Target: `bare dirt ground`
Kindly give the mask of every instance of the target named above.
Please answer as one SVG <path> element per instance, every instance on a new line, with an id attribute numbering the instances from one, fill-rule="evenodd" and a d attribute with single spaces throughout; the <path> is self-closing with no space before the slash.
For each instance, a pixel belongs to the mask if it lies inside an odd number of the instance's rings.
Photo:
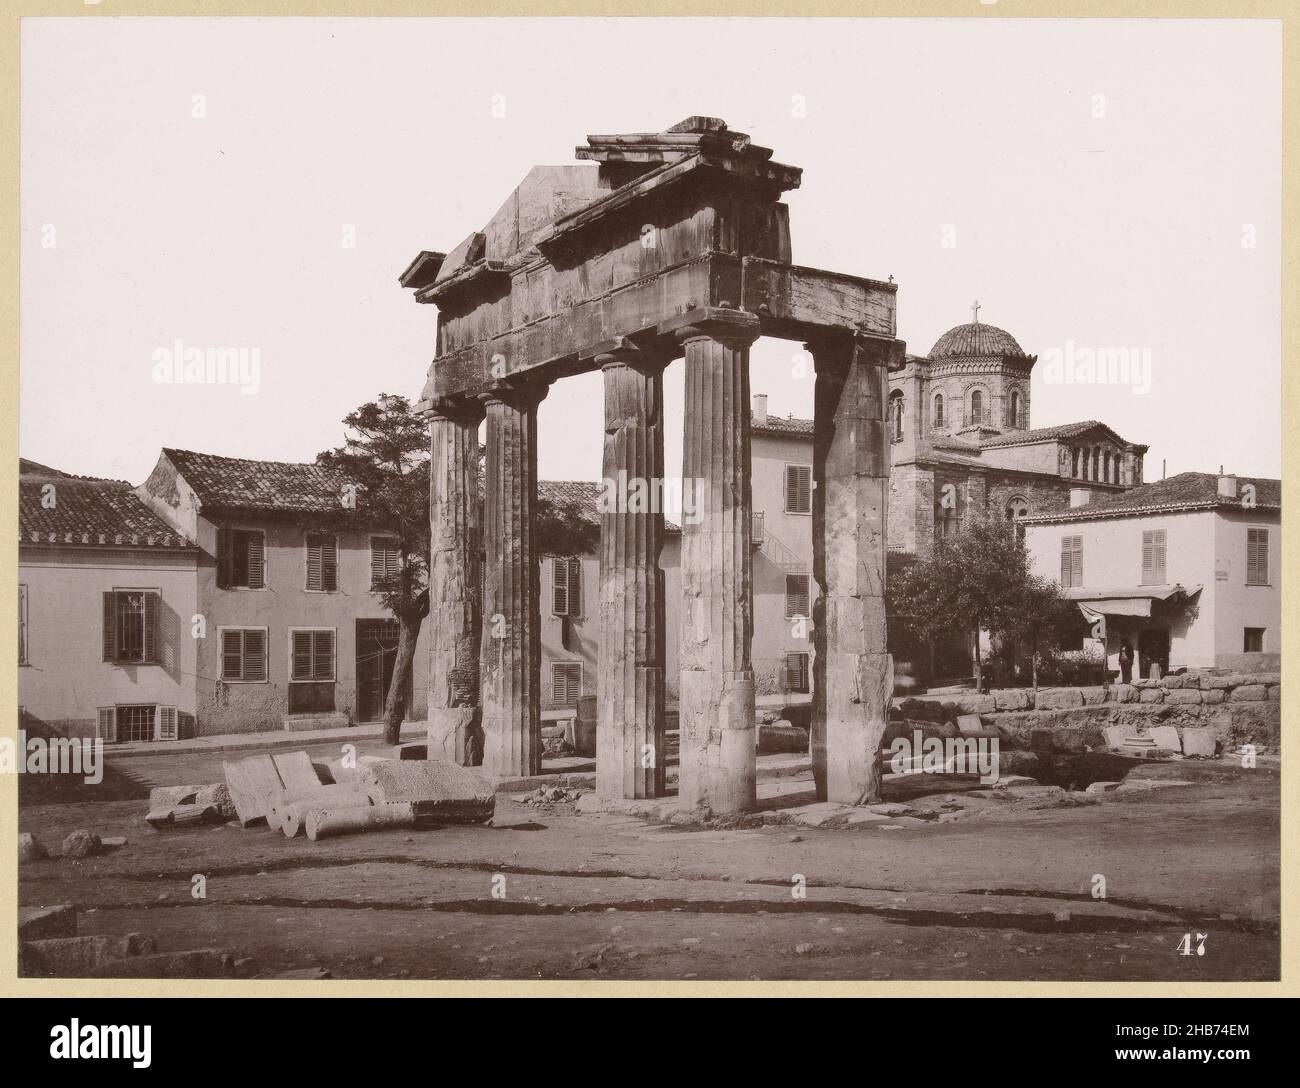
<path id="1" fill-rule="evenodd" d="M 1095 795 L 979 791 L 974 780 L 925 775 L 886 779 L 886 800 L 906 800 L 920 816 L 831 830 L 785 825 L 733 829 L 680 827 L 623 815 L 578 815 L 573 804 L 537 806 L 499 795 L 495 826 L 391 830 L 313 843 L 235 824 L 156 833 L 143 822 L 149 785 L 218 781 L 223 753 L 117 759 L 104 783 L 56 796 L 26 790 L 19 824 L 53 850 L 78 827 L 129 839 L 124 848 L 83 860 L 51 858 L 20 867 L 20 904 L 76 903 L 81 934 L 149 933 L 162 951 L 221 946 L 242 958 L 241 975 L 266 978 L 291 969 L 323 968 L 336 978 L 471 979 L 744 979 L 1267 980 L 1279 974 L 1279 774 L 1190 761 L 1141 768 L 1146 781 L 1190 780 L 1194 783 Z M 811 801 L 811 781 L 805 771 L 768 782 L 768 807 Z M 1178 946 L 1188 932 L 1205 955 L 1179 955 Z M 206 876 L 206 899 L 191 897 L 194 875 Z M 1091 895 L 1097 873 L 1106 880 L 1106 899 Z"/>

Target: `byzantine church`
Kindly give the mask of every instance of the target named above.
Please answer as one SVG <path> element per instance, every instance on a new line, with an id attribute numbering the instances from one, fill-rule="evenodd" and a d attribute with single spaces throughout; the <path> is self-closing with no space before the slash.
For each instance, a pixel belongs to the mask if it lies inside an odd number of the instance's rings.
<path id="1" fill-rule="evenodd" d="M 1031 373 L 1038 356 L 1028 355 L 1009 332 L 978 320 L 979 303 L 973 305 L 973 320 L 944 332 L 927 355 L 907 355 L 905 365 L 889 374 L 888 421 L 892 466 L 889 488 L 888 549 L 927 556 L 935 541 L 960 531 L 964 520 L 990 515 L 1014 523 L 1026 515 L 1066 509 L 1141 484 L 1146 445 L 1125 440 L 1103 423 L 1093 420 L 1035 429 L 1031 427 Z"/>

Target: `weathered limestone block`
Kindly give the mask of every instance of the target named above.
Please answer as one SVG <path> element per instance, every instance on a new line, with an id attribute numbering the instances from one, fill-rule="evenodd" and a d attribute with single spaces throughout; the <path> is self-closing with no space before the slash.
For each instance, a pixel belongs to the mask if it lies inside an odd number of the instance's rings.
<path id="1" fill-rule="evenodd" d="M 1185 687 L 1199 687 L 1197 674 L 1193 673 L 1173 674 L 1162 677 L 1159 683 L 1161 687 L 1168 689 L 1181 689 Z"/>
<path id="2" fill-rule="evenodd" d="M 482 761 L 483 740 L 480 713 L 480 653 L 482 592 L 479 553 L 481 545 L 478 431 L 483 412 L 478 402 L 468 402 L 430 415 L 430 558 L 429 577 L 430 613 L 434 620 L 429 626 L 428 743 L 434 753 L 469 767 Z"/>
<path id="3" fill-rule="evenodd" d="M 1083 694 L 1077 689 L 1069 688 L 1039 689 L 1035 702 L 1036 709 L 1042 710 L 1059 709 L 1065 709 L 1084 706 Z"/>
<path id="4" fill-rule="evenodd" d="M 991 693 L 996 710 L 1020 710 L 1029 708 L 1032 696 L 1032 692 L 1026 689 L 1016 689 L 994 689 Z"/>
<path id="5" fill-rule="evenodd" d="M 1091 686 L 1080 689 L 1080 694 L 1084 705 L 1099 705 L 1107 702 L 1108 688 L 1100 686 Z"/>
<path id="6" fill-rule="evenodd" d="M 597 708 L 596 791 L 603 798 L 639 799 L 662 796 L 665 782 L 664 735 L 665 681 L 664 577 L 658 562 L 664 531 L 663 507 L 650 501 L 650 492 L 631 490 L 654 486 L 663 479 L 662 358 L 650 358 L 626 348 L 597 358 L 602 366 L 605 394 L 603 477 L 611 481 L 627 480 L 616 496 L 627 507 L 601 511 Z"/>
<path id="7" fill-rule="evenodd" d="M 401 761 L 389 760 L 368 765 L 362 773 L 362 780 L 376 805 L 403 803 L 415 804 L 415 814 L 453 823 L 481 823 L 493 818 L 495 803 L 495 793 L 491 784 L 480 775 L 451 761 Z"/>
<path id="8" fill-rule="evenodd" d="M 1126 703 L 1138 701 L 1138 690 L 1132 685 L 1118 684 L 1110 687 L 1111 701 L 1119 703 Z"/>
<path id="9" fill-rule="evenodd" d="M 1148 687 L 1142 689 L 1139 694 L 1139 702 L 1144 704 L 1149 703 L 1163 703 L 1165 696 L 1165 691 L 1160 688 Z"/>
<path id="10" fill-rule="evenodd" d="M 996 708 L 995 696 L 989 694 L 984 695 L 973 695 L 956 700 L 956 704 L 962 714 L 975 714 L 992 713 Z"/>
<path id="11" fill-rule="evenodd" d="M 77 927 L 77 909 L 71 902 L 47 906 L 23 906 L 19 908 L 19 941 L 29 941 L 47 938 L 75 936 Z"/>
<path id="12" fill-rule="evenodd" d="M 23 974 L 70 978 L 85 977 L 90 972 L 126 958 L 155 952 L 155 943 L 153 939 L 137 933 L 118 937 L 101 935 L 57 937 L 26 942 L 21 947 Z"/>
<path id="13" fill-rule="evenodd" d="M 1164 702 L 1168 704 L 1200 704 L 1203 700 L 1202 693 L 1199 689 L 1187 688 L 1177 688 L 1166 691 Z"/>
<path id="14" fill-rule="evenodd" d="M 1215 731 L 1209 728 L 1183 729 L 1181 736 L 1182 750 L 1185 755 L 1192 757 L 1212 758 L 1216 755 L 1217 745 Z"/>
<path id="15" fill-rule="evenodd" d="M 683 477 L 699 489 L 701 520 L 684 524 L 681 546 L 682 603 L 679 646 L 680 800 L 682 806 L 721 814 L 752 809 L 756 802 L 754 683 L 751 659 L 752 623 L 749 346 L 758 334 L 757 318 L 737 312 L 733 323 L 712 322 L 706 327 L 689 327 L 680 333 L 686 352 Z"/>
<path id="16" fill-rule="evenodd" d="M 64 857 L 75 858 L 82 858 L 95 855 L 101 851 L 101 841 L 98 835 L 83 828 L 70 833 L 63 841 L 61 853 Z"/>
<path id="17" fill-rule="evenodd" d="M 42 843 L 31 833 L 20 833 L 18 837 L 18 859 L 20 863 L 33 861 L 42 859 L 48 856 L 46 849 Z"/>
<path id="18" fill-rule="evenodd" d="M 1210 689 L 1201 691 L 1201 700 L 1203 704 L 1212 705 L 1222 704 L 1227 700 L 1227 691 L 1224 689 Z"/>
<path id="19" fill-rule="evenodd" d="M 880 801 L 881 778 L 876 753 L 886 730 L 893 683 L 892 658 L 888 655 L 884 604 L 886 508 L 890 459 L 886 422 L 887 367 L 901 352 L 901 343 L 858 335 L 808 344 L 816 365 L 814 412 L 813 573 L 820 592 L 814 608 L 814 696 L 811 741 L 813 771 L 819 799 L 855 806 Z M 991 697 L 983 696 L 977 706 L 954 708 L 944 717 L 953 721 L 964 708 L 976 713 L 995 708 Z"/>
<path id="20" fill-rule="evenodd" d="M 1241 702 L 1262 701 L 1267 698 L 1266 686 L 1262 684 L 1244 684 L 1232 689 L 1228 697 L 1230 702 Z"/>
<path id="21" fill-rule="evenodd" d="M 1170 726 L 1155 726 L 1150 730 L 1149 735 L 1159 749 L 1177 752 L 1181 751 L 1181 742 L 1178 730 Z"/>
<path id="22" fill-rule="evenodd" d="M 1214 675 L 1201 673 L 1198 678 L 1199 687 L 1202 691 L 1215 690 L 1226 690 L 1233 686 L 1228 676 L 1222 675 Z"/>
<path id="23" fill-rule="evenodd" d="M 483 516 L 484 543 L 482 629 L 480 648 L 481 705 L 484 737 L 483 767 L 492 775 L 511 777 L 535 775 L 541 771 L 540 714 L 540 606 L 535 528 L 537 477 L 537 407 L 546 392 L 544 386 L 503 386 L 485 398 L 487 430 Z"/>
<path id="24" fill-rule="evenodd" d="M 1279 701 L 1281 697 L 1281 688 L 1279 684 L 1270 684 L 1267 688 L 1267 698 L 1271 701 Z"/>

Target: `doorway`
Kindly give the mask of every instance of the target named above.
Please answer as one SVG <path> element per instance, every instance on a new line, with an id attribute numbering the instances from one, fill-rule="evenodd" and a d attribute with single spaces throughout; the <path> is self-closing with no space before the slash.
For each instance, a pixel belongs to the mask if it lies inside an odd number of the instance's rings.
<path id="1" fill-rule="evenodd" d="M 1143 679 L 1149 678 L 1151 665 L 1156 662 L 1160 665 L 1161 676 L 1168 675 L 1170 647 L 1170 638 L 1168 628 L 1147 628 L 1140 632 L 1137 646 L 1139 675 Z"/>
<path id="2" fill-rule="evenodd" d="M 356 629 L 357 720 L 362 723 L 382 720 L 387 695 L 393 676 L 400 628 L 396 619 L 382 620 L 356 620 Z M 403 720 L 409 720 L 412 700 L 411 674 L 406 678 Z"/>

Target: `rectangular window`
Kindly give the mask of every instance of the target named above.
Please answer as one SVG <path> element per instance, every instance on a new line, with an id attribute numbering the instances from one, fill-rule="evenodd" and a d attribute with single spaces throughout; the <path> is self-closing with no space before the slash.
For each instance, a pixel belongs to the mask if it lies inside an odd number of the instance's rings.
<path id="1" fill-rule="evenodd" d="M 331 629 L 299 629 L 291 632 L 291 680 L 303 682 L 332 682 L 335 678 L 335 632 Z"/>
<path id="2" fill-rule="evenodd" d="M 158 620 L 160 608 L 160 596 L 157 592 L 141 590 L 116 590 L 103 593 L 103 617 L 102 636 L 103 660 L 115 664 L 157 664 L 159 660 Z"/>
<path id="3" fill-rule="evenodd" d="M 1062 538 L 1061 547 L 1061 585 L 1066 588 L 1079 587 L 1083 586 L 1082 569 L 1082 536 L 1068 536 Z"/>
<path id="4" fill-rule="evenodd" d="M 582 595 L 582 571 L 581 560 L 574 558 L 552 557 L 552 613 L 557 616 L 575 617 L 581 615 Z"/>
<path id="5" fill-rule="evenodd" d="M 28 664 L 28 587 L 24 584 L 20 584 L 18 598 L 18 664 L 23 665 Z"/>
<path id="6" fill-rule="evenodd" d="M 553 662 L 552 667 L 552 700 L 555 705 L 574 706 L 582 695 L 582 662 Z"/>
<path id="7" fill-rule="evenodd" d="M 151 705 L 124 705 L 113 708 L 116 714 L 116 726 L 114 739 L 119 742 L 150 741 L 154 739 L 156 711 L 157 707 Z"/>
<path id="8" fill-rule="evenodd" d="M 804 652 L 792 652 L 785 655 L 785 687 L 788 692 L 797 693 L 806 693 L 810 690 L 809 681 L 809 654 Z"/>
<path id="9" fill-rule="evenodd" d="M 1244 629 L 1243 652 L 1248 653 L 1262 653 L 1265 629 L 1248 627 Z"/>
<path id="10" fill-rule="evenodd" d="M 234 629 L 224 629 L 220 630 L 221 650 L 221 679 L 226 682 L 265 682 L 267 678 L 267 643 L 266 630 L 262 628 Z"/>
<path id="11" fill-rule="evenodd" d="M 259 530 L 219 529 L 218 534 L 218 588 L 229 589 L 265 589 L 265 533 Z"/>
<path id="12" fill-rule="evenodd" d="M 333 592 L 337 590 L 337 541 L 334 536 L 322 534 L 308 534 L 306 538 L 307 560 L 306 587 L 307 591 Z"/>
<path id="13" fill-rule="evenodd" d="M 288 709 L 290 713 L 315 713 L 332 712 L 335 708 L 335 632 L 331 629 L 296 629 L 290 631 L 290 663 Z"/>
<path id="14" fill-rule="evenodd" d="M 401 567 L 401 560 L 399 544 L 396 538 L 388 537 L 371 537 L 371 590 L 378 589 L 387 581 L 397 577 Z"/>
<path id="15" fill-rule="evenodd" d="M 785 618 L 806 617 L 810 616 L 810 586 L 811 576 L 807 574 L 786 574 L 786 595 Z"/>
<path id="16" fill-rule="evenodd" d="M 808 465 L 792 465 L 785 465 L 785 509 L 786 513 L 811 514 L 812 476 L 812 467 Z"/>
<path id="17" fill-rule="evenodd" d="M 1247 528 L 1247 539 L 1246 585 L 1269 585 L 1269 531 L 1265 528 Z"/>
<path id="18" fill-rule="evenodd" d="M 1166 529 L 1144 531 L 1142 535 L 1142 585 L 1163 585 L 1166 581 Z"/>

